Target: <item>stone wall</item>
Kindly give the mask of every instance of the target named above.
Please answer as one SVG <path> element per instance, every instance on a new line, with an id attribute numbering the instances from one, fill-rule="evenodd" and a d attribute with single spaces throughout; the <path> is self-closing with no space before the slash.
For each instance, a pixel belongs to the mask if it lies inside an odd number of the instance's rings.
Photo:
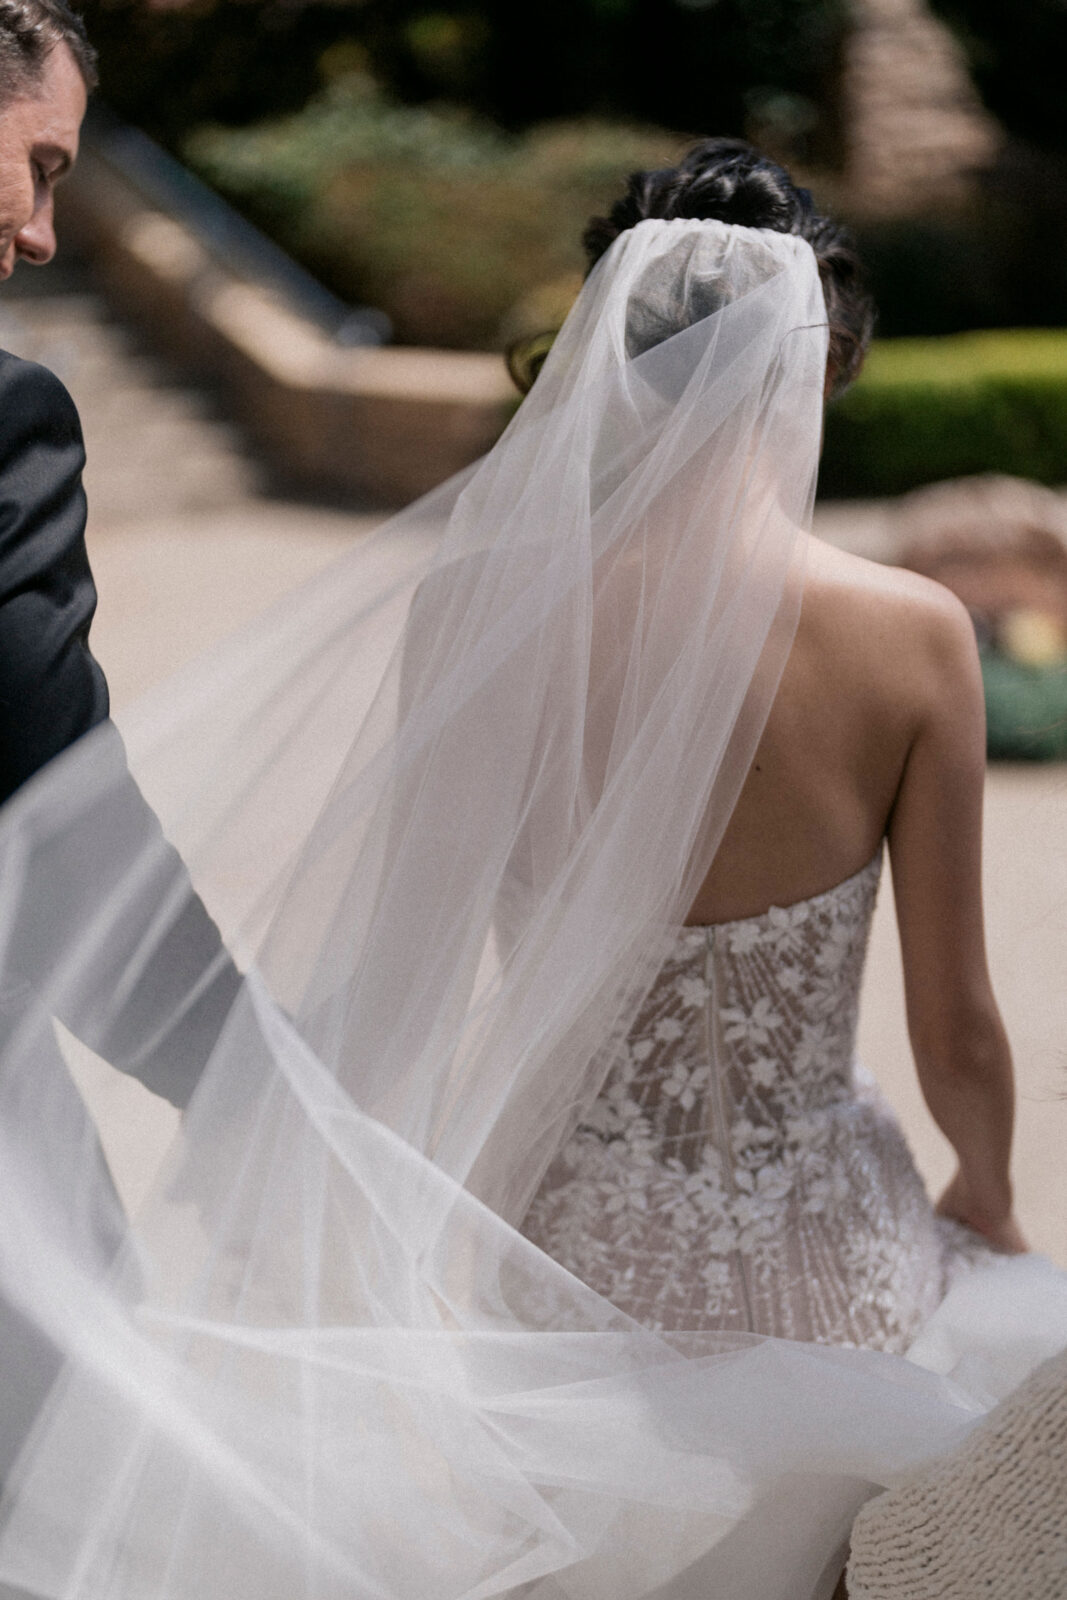
<path id="1" fill-rule="evenodd" d="M 392 505 L 409 502 L 469 464 L 493 444 L 506 422 L 516 397 L 498 355 L 403 348 L 343 348 L 271 292 L 230 272 L 182 223 L 148 205 L 133 184 L 89 148 L 62 192 L 61 231 L 87 255 L 96 279 L 118 313 L 142 326 L 164 353 L 220 386 L 232 415 L 249 431 L 280 477 L 319 493 Z"/>

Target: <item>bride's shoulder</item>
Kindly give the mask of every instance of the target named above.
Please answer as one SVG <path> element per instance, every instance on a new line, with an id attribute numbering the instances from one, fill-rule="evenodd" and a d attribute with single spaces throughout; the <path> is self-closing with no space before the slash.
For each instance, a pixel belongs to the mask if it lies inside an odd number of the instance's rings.
<path id="1" fill-rule="evenodd" d="M 805 580 L 804 609 L 815 622 L 823 621 L 836 631 L 852 632 L 872 640 L 897 639 L 901 647 L 912 648 L 922 640 L 932 648 L 973 647 L 974 635 L 970 617 L 962 602 L 942 584 L 910 570 L 872 561 L 813 538 L 810 542 Z"/>
<path id="2" fill-rule="evenodd" d="M 800 636 L 808 642 L 807 658 L 823 667 L 832 662 L 843 691 L 870 705 L 889 707 L 909 730 L 945 706 L 976 707 L 981 703 L 981 682 L 974 628 L 966 608 L 946 587 L 913 572 L 872 562 L 812 539 L 806 573 Z"/>

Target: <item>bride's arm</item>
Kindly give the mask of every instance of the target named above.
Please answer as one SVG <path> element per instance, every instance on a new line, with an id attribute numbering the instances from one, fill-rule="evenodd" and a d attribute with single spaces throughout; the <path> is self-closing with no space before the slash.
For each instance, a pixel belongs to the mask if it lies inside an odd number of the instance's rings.
<path id="1" fill-rule="evenodd" d="M 1009 1166 L 1014 1114 L 1014 1088 L 1010 1049 L 990 981 L 985 948 L 981 879 L 981 834 L 985 755 L 985 720 L 982 684 L 973 631 L 965 609 L 947 592 L 932 586 L 917 620 L 907 675 L 917 695 L 915 732 L 890 821 L 889 844 L 904 969 L 908 1027 L 922 1092 L 932 1115 L 956 1152 L 960 1167 L 938 1207 L 1009 1251 L 1027 1248 L 1014 1218 Z"/>

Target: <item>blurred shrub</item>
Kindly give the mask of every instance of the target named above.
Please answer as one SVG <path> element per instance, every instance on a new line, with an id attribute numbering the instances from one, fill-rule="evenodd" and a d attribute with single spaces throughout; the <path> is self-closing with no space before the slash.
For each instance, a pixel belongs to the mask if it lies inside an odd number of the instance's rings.
<path id="1" fill-rule="evenodd" d="M 320 63 L 325 52 L 352 31 L 353 8 L 349 0 L 77 0 L 100 58 L 101 94 L 117 113 L 173 147 L 190 128 L 207 119 L 236 124 L 299 108 L 321 85 Z"/>
<path id="2" fill-rule="evenodd" d="M 933 7 L 954 29 L 964 45 L 976 83 L 988 107 L 1015 134 L 1043 148 L 1067 153 L 1067 120 L 1064 116 L 1064 64 L 1067 59 L 1067 7 L 1062 0 L 1015 0 L 1008 6 L 1001 0 L 932 0 Z"/>
<path id="3" fill-rule="evenodd" d="M 984 650 L 980 656 L 985 693 L 987 725 L 987 753 L 992 760 L 1061 760 L 1067 757 L 1067 669 L 1062 664 L 1040 667 L 1021 664 L 995 650 Z"/>
<path id="4" fill-rule="evenodd" d="M 185 143 L 185 156 L 202 175 L 343 297 L 384 309 L 402 342 L 497 349 L 542 317 L 558 323 L 576 290 L 585 264 L 579 240 L 586 220 L 620 193 L 622 175 L 632 168 L 667 163 L 678 154 L 677 138 L 661 131 L 594 121 L 548 123 L 516 136 L 455 107 L 409 107 L 390 102 L 361 74 L 339 79 L 297 116 L 243 130 L 203 128 Z"/>
<path id="5" fill-rule="evenodd" d="M 995 169 L 984 176 L 981 188 L 963 212 L 885 220 L 857 219 L 854 228 L 879 309 L 879 331 L 883 337 L 942 334 L 977 328 L 1056 325 L 1062 322 L 1067 301 L 1067 254 L 1057 243 L 1067 237 L 1067 163 L 1014 143 L 1004 147 Z"/>
<path id="6" fill-rule="evenodd" d="M 878 333 L 885 338 L 940 335 L 980 328 L 1011 326 L 1030 320 L 1018 316 L 1019 289 L 1027 286 L 1015 280 L 1003 258 L 1014 250 L 1012 238 L 952 216 L 860 221 L 854 230 L 878 309 Z M 1040 320 L 1043 326 L 1057 319 L 1047 312 Z M 960 260 L 967 260 L 967 271 L 960 271 Z"/>
<path id="7" fill-rule="evenodd" d="M 321 84 L 320 65 L 332 51 L 354 51 L 390 94 L 409 104 L 457 101 L 513 130 L 544 120 L 590 115 L 659 122 L 700 132 L 741 133 L 747 126 L 801 158 L 839 153 L 840 51 L 848 16 L 848 0 L 537 0 L 302 0 L 83 0 L 87 22 L 101 55 L 103 93 L 119 113 L 170 144 L 202 120 L 236 124 L 298 108 Z"/>
<path id="8" fill-rule="evenodd" d="M 1002 472 L 1048 484 L 1067 482 L 1067 331 L 1015 330 L 957 335 L 941 339 L 876 342 L 859 382 L 828 411 L 820 486 L 823 494 L 869 496 L 895 494 L 929 482 L 980 472 Z"/>
<path id="9" fill-rule="evenodd" d="M 507 127 L 592 113 L 609 118 L 636 118 L 701 133 L 738 133 L 752 129 L 796 156 L 827 160 L 839 154 L 839 76 L 842 42 L 850 20 L 849 0 L 538 0 L 537 4 L 494 0 L 362 0 L 357 28 L 376 77 L 405 100 L 460 99 Z"/>
<path id="10" fill-rule="evenodd" d="M 118 113 L 179 151 L 190 130 L 209 122 L 232 127 L 306 111 L 260 141 L 280 162 L 278 178 L 257 171 L 256 140 L 227 152 L 206 136 L 201 148 L 221 187 L 312 267 L 354 299 L 414 264 L 416 246 L 435 258 L 426 271 L 432 306 L 399 317 L 408 337 L 437 335 L 459 344 L 494 341 L 502 302 L 575 272 L 578 212 L 597 209 L 629 167 L 665 159 L 672 137 L 634 133 L 634 124 L 747 135 L 833 189 L 842 154 L 841 64 L 852 0 L 540 0 L 536 6 L 509 0 L 83 0 L 90 31 L 100 50 L 103 94 Z M 992 107 L 1022 136 L 1044 145 L 1045 154 L 1014 142 L 970 215 L 857 225 L 887 337 L 936 334 L 978 327 L 1051 325 L 1067 300 L 1067 167 L 1063 164 L 1062 69 L 1066 0 L 1021 0 L 1006 13 L 999 0 L 936 0 L 961 30 Z M 545 205 L 563 230 L 555 253 L 537 246 L 538 270 L 507 277 L 475 330 L 462 306 L 491 275 L 467 255 L 471 235 L 456 225 L 444 260 L 452 208 L 470 201 L 493 263 L 510 275 L 520 253 L 498 245 L 498 227 L 529 243 L 526 201 L 505 186 L 532 188 L 514 138 L 520 129 L 563 120 L 594 162 L 598 135 L 575 127 L 590 115 L 602 119 L 605 166 L 611 165 L 612 127 L 625 129 L 602 189 L 579 173 L 572 207 L 551 186 L 571 182 L 556 161 Z M 312 98 L 354 70 L 372 75 L 399 105 L 342 90 L 333 100 Z M 382 237 L 381 259 L 356 254 L 349 237 L 370 219 Z M 375 186 L 367 169 L 377 151 L 394 165 Z M 331 193 L 314 179 L 321 151 L 337 183 Z M 485 185 L 476 195 L 470 152 L 476 146 Z M 430 194 L 435 161 L 445 170 L 437 200 Z M 338 172 L 346 143 L 351 151 L 347 179 Z M 347 186 L 353 226 L 342 215 Z M 442 111 L 442 100 L 467 110 Z"/>

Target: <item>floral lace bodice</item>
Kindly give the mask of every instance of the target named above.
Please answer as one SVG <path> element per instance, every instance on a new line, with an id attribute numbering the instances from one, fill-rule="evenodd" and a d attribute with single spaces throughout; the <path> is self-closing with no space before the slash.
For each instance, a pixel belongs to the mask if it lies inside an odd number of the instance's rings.
<path id="1" fill-rule="evenodd" d="M 902 1135 L 873 1084 L 854 1059 L 859 990 L 881 863 L 881 854 L 836 888 L 792 906 L 726 924 L 681 929 L 602 1092 L 549 1169 L 522 1229 L 552 1256 L 637 1319 L 655 1328 L 749 1330 L 789 1337 L 901 1350 L 939 1301 L 957 1255 L 967 1250 L 963 1231 L 935 1219 Z"/>

